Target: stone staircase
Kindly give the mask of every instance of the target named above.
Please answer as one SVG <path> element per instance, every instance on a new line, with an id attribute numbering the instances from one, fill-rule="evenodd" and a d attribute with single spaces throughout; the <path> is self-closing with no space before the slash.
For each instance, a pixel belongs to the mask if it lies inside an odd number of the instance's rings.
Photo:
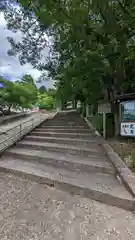
<path id="1" fill-rule="evenodd" d="M 10 172 L 20 176 L 24 176 L 38 182 L 60 188 L 75 194 L 79 194 L 97 201 L 123 208 L 131 211 L 135 210 L 135 200 L 122 183 L 118 180 L 116 172 L 111 162 L 107 157 L 102 147 L 102 138 L 96 136 L 81 117 L 76 112 L 60 112 L 53 119 L 47 120 L 26 136 L 20 141 L 3 153 L 0 163 L 0 170 L 6 172 Z"/>

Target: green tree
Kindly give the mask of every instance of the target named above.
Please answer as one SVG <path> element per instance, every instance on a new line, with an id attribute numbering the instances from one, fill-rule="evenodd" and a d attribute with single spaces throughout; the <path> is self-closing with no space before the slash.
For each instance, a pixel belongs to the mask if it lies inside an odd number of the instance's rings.
<path id="1" fill-rule="evenodd" d="M 38 102 L 37 100 L 39 108 L 41 109 L 50 110 L 54 108 L 55 106 L 55 102 L 54 98 L 46 93 L 40 94 L 39 92 L 38 97 Z"/>
<path id="2" fill-rule="evenodd" d="M 27 74 L 23 76 L 21 80 L 22 82 L 31 84 L 35 86 L 36 87 L 34 80 L 31 75 Z"/>
<path id="3" fill-rule="evenodd" d="M 41 94 L 45 93 L 47 90 L 45 86 L 43 84 L 41 87 L 40 85 L 39 91 Z"/>
<path id="4" fill-rule="evenodd" d="M 57 81 L 57 97 L 61 99 L 64 105 L 66 101 L 73 99 L 80 100 L 85 104 L 95 102 L 106 94 L 108 98 L 113 100 L 118 92 L 129 91 L 129 87 L 134 85 L 134 77 L 131 77 L 132 72 L 128 70 L 134 66 L 134 58 L 135 43 L 134 39 L 135 27 L 135 12 L 134 1 L 130 0 L 125 1 L 101 0 L 92 1 L 87 0 L 83 1 L 79 0 L 57 1 L 52 0 L 46 1 L 40 1 L 19 0 L 22 6 L 19 10 L 12 5 L 8 5 L 8 12 L 6 8 L 5 16 L 8 23 L 8 28 L 14 31 L 21 30 L 24 34 L 22 41 L 17 43 L 11 38 L 8 39 L 12 47 L 9 54 L 19 54 L 21 63 L 29 62 L 35 67 L 43 71 L 49 71 L 50 77 Z M 51 58 L 47 59 L 47 63 L 43 56 L 42 51 L 46 48 L 47 42 L 45 33 L 51 38 Z"/>
<path id="5" fill-rule="evenodd" d="M 9 81 L 1 77 L 0 80 L 0 82 L 2 86 L 0 89 L 0 110 L 4 113 L 6 112 L 3 110 L 6 106 L 8 108 L 7 113 L 8 114 L 10 114 L 10 110 L 12 106 L 13 107 L 19 106 L 27 108 L 30 107 L 36 102 L 37 98 L 37 91 L 33 85 L 33 84 L 22 81 L 18 81 L 14 82 Z"/>

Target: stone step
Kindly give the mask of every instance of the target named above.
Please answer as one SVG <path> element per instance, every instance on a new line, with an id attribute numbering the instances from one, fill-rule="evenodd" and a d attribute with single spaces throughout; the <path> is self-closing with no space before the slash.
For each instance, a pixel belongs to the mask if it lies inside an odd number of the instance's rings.
<path id="1" fill-rule="evenodd" d="M 66 121 L 52 119 L 52 120 L 47 121 L 45 124 L 45 125 L 49 125 L 62 126 L 80 126 L 78 125 L 88 127 L 87 123 L 84 121 L 78 121 L 64 120 Z"/>
<path id="2" fill-rule="evenodd" d="M 60 128 L 62 129 L 53 128 L 53 127 L 48 129 L 43 127 L 39 127 L 35 129 L 36 131 L 41 132 L 55 132 L 62 133 L 60 132 L 64 133 L 68 132 L 66 133 L 85 133 L 83 134 L 87 133 L 91 133 L 90 129 L 77 129 L 71 128 L 73 129 L 69 128 L 71 129 L 67 128 Z"/>
<path id="3" fill-rule="evenodd" d="M 62 128 L 71 129 L 78 129 L 76 130 L 81 129 L 91 129 L 86 125 L 87 126 L 81 125 L 77 125 L 72 127 L 72 125 L 65 125 L 67 126 L 63 125 L 48 125 L 44 123 L 39 126 L 42 127 L 46 129 L 54 128 L 55 129 L 64 129 Z"/>
<path id="4" fill-rule="evenodd" d="M 78 120 L 83 121 L 83 117 L 82 119 L 79 115 L 70 115 L 66 114 L 68 115 L 64 115 L 62 116 L 61 114 L 61 116 L 58 114 L 56 115 L 55 116 L 53 119 L 61 120 L 61 119 L 66 121 L 67 119 L 70 120 L 76 120 L 80 121 Z"/>
<path id="5" fill-rule="evenodd" d="M 59 188 L 74 194 L 79 194 L 97 201 L 107 204 L 123 208 L 127 210 L 135 211 L 135 201 L 133 198 L 123 185 L 119 183 L 117 179 L 112 175 L 92 173 L 90 174 L 83 174 L 69 171 L 69 170 L 55 168 L 40 163 L 30 162 L 24 161 L 19 159 L 15 159 L 10 157 L 2 156 L 0 163 L 0 171 L 8 173 L 13 173 L 20 176 L 25 177 L 31 180 L 36 181 L 43 184 L 48 184 L 55 187 Z"/>
<path id="6" fill-rule="evenodd" d="M 54 120 L 65 121 L 70 121 L 68 120 L 73 121 L 79 121 L 83 122 L 84 121 L 83 118 L 82 118 L 79 116 L 67 116 L 69 115 L 65 116 L 66 115 L 60 116 L 58 114 L 56 115 L 55 116 L 53 119 L 50 120 Z"/>
<path id="7" fill-rule="evenodd" d="M 78 139 L 65 138 L 51 137 L 49 137 L 32 135 L 28 135 L 26 136 L 25 136 L 24 140 L 31 141 L 35 141 L 44 142 L 53 143 L 62 144 L 78 146 L 78 147 L 81 146 L 82 148 L 85 147 L 87 148 L 91 146 L 90 145 L 93 147 L 94 146 L 99 147 L 101 146 L 102 138 L 101 141 L 95 137 L 91 138 L 88 142 L 88 140 L 80 139 L 76 138 Z"/>
<path id="8" fill-rule="evenodd" d="M 48 121 L 48 123 L 47 121 L 45 125 L 48 126 L 56 126 L 54 127 L 58 126 L 57 127 L 61 126 L 66 127 L 76 127 L 80 126 L 86 128 L 88 128 L 88 126 L 84 124 L 80 123 L 75 123 L 61 122 L 55 122 L 57 121 L 53 122 Z"/>
<path id="9" fill-rule="evenodd" d="M 100 147 L 100 146 L 97 145 L 95 148 L 93 147 L 86 148 L 69 145 L 60 144 L 56 143 L 52 143 L 35 141 L 30 141 L 22 140 L 16 144 L 16 147 L 26 148 L 30 148 L 36 150 L 44 150 L 63 153 L 68 153 L 73 155 L 86 156 L 93 157 L 95 156 L 99 158 L 105 158 L 105 154 Z"/>
<path id="10" fill-rule="evenodd" d="M 52 119 L 50 120 L 54 121 L 52 120 L 61 121 L 73 121 L 84 122 L 84 121 L 81 117 L 75 116 L 70 117 L 72 116 L 67 117 L 69 116 L 64 117 L 66 116 L 61 116 L 61 117 L 57 115 Z"/>
<path id="11" fill-rule="evenodd" d="M 22 160 L 39 162 L 46 165 L 50 165 L 56 168 L 65 168 L 71 171 L 84 172 L 92 172 L 108 174 L 115 174 L 115 171 L 113 166 L 105 159 L 82 157 L 67 154 L 62 155 L 61 153 L 45 151 L 30 150 L 29 148 L 12 148 L 7 151 L 6 151 L 4 155 L 6 156 L 10 156 L 12 158 L 18 158 Z"/>
<path id="12" fill-rule="evenodd" d="M 85 133 L 65 133 L 53 132 L 49 131 L 51 132 L 41 131 L 43 132 L 38 131 L 38 129 L 35 129 L 34 131 L 30 133 L 31 135 L 42 136 L 46 136 L 51 137 L 49 136 L 57 137 L 61 138 L 59 137 L 66 138 L 64 137 L 73 138 L 79 138 L 90 139 L 91 136 L 94 136 L 94 134 L 87 133 L 83 134 Z"/>

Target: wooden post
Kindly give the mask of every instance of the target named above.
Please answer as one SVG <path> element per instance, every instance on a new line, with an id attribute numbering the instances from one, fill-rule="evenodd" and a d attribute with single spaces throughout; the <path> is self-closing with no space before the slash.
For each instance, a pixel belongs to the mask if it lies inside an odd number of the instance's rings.
<path id="1" fill-rule="evenodd" d="M 103 113 L 103 137 L 106 138 L 106 113 Z"/>
<path id="2" fill-rule="evenodd" d="M 115 107 L 116 108 L 115 111 L 115 136 L 119 136 L 120 132 L 120 121 L 119 108 L 120 107 L 117 103 Z"/>
<path id="3" fill-rule="evenodd" d="M 119 104 L 119 136 L 121 132 L 121 128 L 122 116 L 122 107 L 120 101 Z"/>
<path id="4" fill-rule="evenodd" d="M 57 103 L 57 112 L 60 112 L 61 110 L 61 104 L 62 106 L 61 101 L 60 101 L 58 102 Z"/>
<path id="5" fill-rule="evenodd" d="M 89 105 L 86 105 L 86 118 L 89 117 Z"/>

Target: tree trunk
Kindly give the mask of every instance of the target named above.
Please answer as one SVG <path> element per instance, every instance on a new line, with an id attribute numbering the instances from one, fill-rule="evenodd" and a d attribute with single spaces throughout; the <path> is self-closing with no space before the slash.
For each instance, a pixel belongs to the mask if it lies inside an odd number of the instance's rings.
<path id="1" fill-rule="evenodd" d="M 4 115 L 4 111 L 2 107 L 0 107 L 0 112 L 1 110 L 3 117 Z"/>
<path id="2" fill-rule="evenodd" d="M 10 115 L 11 111 L 11 109 L 12 105 L 9 105 L 8 107 L 7 114 Z"/>
<path id="3" fill-rule="evenodd" d="M 72 105 L 75 110 L 77 107 L 77 100 L 75 99 L 72 100 Z"/>

